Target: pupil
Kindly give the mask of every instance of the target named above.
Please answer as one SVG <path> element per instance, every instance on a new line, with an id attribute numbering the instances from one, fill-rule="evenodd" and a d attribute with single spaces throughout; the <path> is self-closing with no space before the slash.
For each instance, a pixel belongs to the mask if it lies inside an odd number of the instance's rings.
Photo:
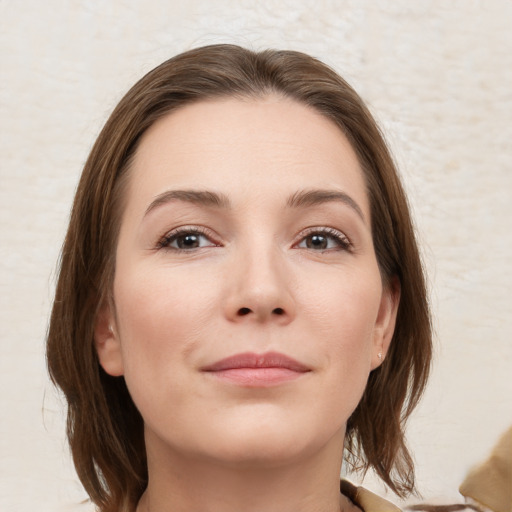
<path id="1" fill-rule="evenodd" d="M 321 235 L 312 235 L 309 239 L 309 243 L 307 244 L 309 248 L 316 248 L 325 249 L 327 246 L 327 241 L 325 237 Z"/>
<path id="2" fill-rule="evenodd" d="M 184 236 L 181 238 L 181 244 L 178 245 L 182 247 L 180 248 L 193 248 L 198 247 L 198 236 L 193 234 L 189 234 Z"/>

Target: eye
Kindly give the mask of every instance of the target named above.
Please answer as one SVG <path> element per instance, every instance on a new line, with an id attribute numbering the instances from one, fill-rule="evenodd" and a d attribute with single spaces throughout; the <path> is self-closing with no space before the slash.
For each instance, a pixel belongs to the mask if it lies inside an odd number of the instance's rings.
<path id="1" fill-rule="evenodd" d="M 189 251 L 206 247 L 213 247 L 218 246 L 204 230 L 197 228 L 190 228 L 184 227 L 172 231 L 164 236 L 158 243 L 158 248 L 164 248 L 181 251 Z"/>
<path id="2" fill-rule="evenodd" d="M 330 228 L 317 229 L 315 228 L 306 233 L 306 234 L 295 247 L 308 249 L 316 251 L 343 250 L 351 250 L 352 245 L 348 238 L 340 231 Z"/>

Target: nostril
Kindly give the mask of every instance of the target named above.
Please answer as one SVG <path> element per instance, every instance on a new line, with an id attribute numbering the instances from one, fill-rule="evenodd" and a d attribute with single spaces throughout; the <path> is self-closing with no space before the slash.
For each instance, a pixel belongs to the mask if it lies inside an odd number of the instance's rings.
<path id="1" fill-rule="evenodd" d="M 250 313 L 252 311 L 249 308 L 245 307 L 242 308 L 241 307 L 238 313 L 240 316 L 244 316 Z"/>
<path id="2" fill-rule="evenodd" d="M 284 314 L 284 310 L 281 308 L 275 308 L 273 311 L 274 314 L 278 315 L 282 315 Z"/>

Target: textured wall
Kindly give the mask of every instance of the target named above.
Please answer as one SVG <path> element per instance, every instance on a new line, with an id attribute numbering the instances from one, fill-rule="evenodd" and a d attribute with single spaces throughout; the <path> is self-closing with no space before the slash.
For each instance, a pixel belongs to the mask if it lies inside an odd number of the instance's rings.
<path id="1" fill-rule="evenodd" d="M 78 501 L 84 497 L 70 464 L 63 433 L 62 403 L 46 377 L 43 349 L 48 312 L 54 284 L 54 270 L 76 181 L 93 139 L 118 99 L 137 78 L 167 57 L 196 45 L 217 42 L 234 42 L 256 48 L 271 46 L 304 50 L 334 66 L 361 92 L 387 133 L 409 190 L 430 278 L 436 330 L 436 366 L 427 395 L 409 425 L 410 442 L 416 457 L 419 488 L 426 498 L 461 500 L 456 489 L 469 466 L 484 456 L 500 432 L 512 421 L 512 319 L 511 226 L 512 200 L 512 2 L 505 0 L 288 1 L 132 0 L 92 1 L 26 0 L 18 2 L 0 1 L 1 80 L 0 84 L 1 162 L 0 330 L 1 342 L 0 373 L 0 509 L 12 512 L 78 510 Z M 364 483 L 381 492 L 371 474 Z"/>

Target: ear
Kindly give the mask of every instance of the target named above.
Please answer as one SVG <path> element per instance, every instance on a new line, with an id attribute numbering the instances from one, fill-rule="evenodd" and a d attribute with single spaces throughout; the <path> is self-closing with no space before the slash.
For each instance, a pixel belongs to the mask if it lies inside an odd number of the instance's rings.
<path id="1" fill-rule="evenodd" d="M 108 304 L 104 304 L 100 309 L 96 321 L 94 332 L 95 347 L 97 352 L 100 364 L 107 374 L 114 376 L 120 376 L 124 374 L 124 370 L 121 346 L 115 321 L 115 317 L 112 313 L 112 307 Z"/>
<path id="2" fill-rule="evenodd" d="M 400 283 L 398 277 L 393 277 L 389 283 L 383 288 L 381 300 L 377 318 L 374 330 L 373 348 L 371 366 L 372 370 L 378 367 L 384 361 L 392 339 L 395 327 L 400 297 Z"/>

